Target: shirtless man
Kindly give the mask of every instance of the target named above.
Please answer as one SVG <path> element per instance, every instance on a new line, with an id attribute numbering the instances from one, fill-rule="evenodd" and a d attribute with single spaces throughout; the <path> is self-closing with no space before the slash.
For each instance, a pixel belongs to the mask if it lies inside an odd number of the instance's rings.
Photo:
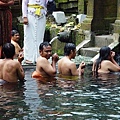
<path id="1" fill-rule="evenodd" d="M 33 78 L 37 78 L 39 79 L 41 77 L 48 77 L 55 76 L 56 72 L 57 72 L 56 68 L 56 64 L 59 58 L 57 54 L 56 53 L 53 55 L 52 56 L 52 63 L 51 63 L 47 60 L 51 57 L 52 51 L 51 43 L 50 45 L 48 42 L 44 42 L 42 43 L 41 43 L 39 47 L 40 57 L 38 57 L 36 65 L 36 71 L 33 72 L 32 76 Z"/>
<path id="2" fill-rule="evenodd" d="M 18 43 L 18 42 L 20 38 L 19 32 L 16 30 L 12 30 L 11 33 L 11 42 L 15 47 L 15 58 L 17 58 L 19 56 L 20 52 L 24 51 L 23 50 Z"/>
<path id="3" fill-rule="evenodd" d="M 22 60 L 19 56 L 18 59 L 18 61 L 14 60 L 13 59 L 13 58 L 15 54 L 15 49 L 14 45 L 10 43 L 6 43 L 3 47 L 3 53 L 5 57 L 4 59 L 0 59 L 0 80 L 3 80 L 7 82 L 18 82 L 18 80 L 23 81 L 24 79 L 24 72 L 21 64 Z"/>
<path id="4" fill-rule="evenodd" d="M 72 43 L 66 43 L 65 47 L 64 48 L 64 54 L 65 56 L 58 61 L 58 70 L 60 74 L 69 76 L 70 75 L 75 75 L 73 76 L 78 75 L 82 75 L 84 73 L 84 69 L 83 68 L 85 67 L 85 63 L 83 61 L 79 66 L 77 70 L 76 64 L 72 61 L 70 60 L 73 59 L 74 59 L 76 55 L 76 46 Z"/>
<path id="5" fill-rule="evenodd" d="M 111 50 L 108 46 L 105 46 L 101 47 L 101 48 L 99 52 L 99 58 L 93 62 L 93 64 L 92 71 L 98 73 L 103 73 L 116 72 L 120 72 L 120 67 L 114 59 L 115 53 L 116 52 L 111 51 Z"/>

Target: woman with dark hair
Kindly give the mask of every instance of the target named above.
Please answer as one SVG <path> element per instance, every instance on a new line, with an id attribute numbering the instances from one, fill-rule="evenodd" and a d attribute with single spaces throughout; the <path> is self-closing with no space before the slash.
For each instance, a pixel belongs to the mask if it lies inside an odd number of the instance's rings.
<path id="1" fill-rule="evenodd" d="M 93 71 L 97 73 L 104 73 L 115 72 L 119 72 L 120 71 L 120 67 L 114 59 L 115 53 L 116 52 L 111 51 L 111 49 L 107 46 L 105 46 L 101 48 L 99 52 L 99 58 L 98 59 L 94 61 L 93 65 L 92 70 Z"/>

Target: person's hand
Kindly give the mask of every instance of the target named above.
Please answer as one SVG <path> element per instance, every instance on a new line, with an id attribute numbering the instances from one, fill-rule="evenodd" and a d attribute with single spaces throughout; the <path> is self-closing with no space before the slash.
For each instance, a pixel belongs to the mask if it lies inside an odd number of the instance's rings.
<path id="1" fill-rule="evenodd" d="M 85 61 L 84 63 L 83 60 L 79 66 L 82 70 L 83 69 L 85 68 Z"/>
<path id="2" fill-rule="evenodd" d="M 24 60 L 24 55 L 22 51 L 19 53 L 18 60 L 20 63 Z"/>
<path id="3" fill-rule="evenodd" d="M 5 3 L 9 2 L 6 0 L 1 0 L 1 2 Z"/>
<path id="4" fill-rule="evenodd" d="M 53 61 L 57 62 L 59 59 L 59 55 L 58 57 L 57 53 L 56 53 L 52 55 L 52 61 Z"/>
<path id="5" fill-rule="evenodd" d="M 28 25 L 28 18 L 26 17 L 23 18 L 23 23 L 26 25 Z"/>
<path id="6" fill-rule="evenodd" d="M 113 52 L 112 50 L 110 56 L 110 61 L 113 61 L 115 54 L 114 50 Z"/>
<path id="7" fill-rule="evenodd" d="M 111 57 L 114 57 L 115 56 L 115 52 L 113 51 L 111 51 Z"/>

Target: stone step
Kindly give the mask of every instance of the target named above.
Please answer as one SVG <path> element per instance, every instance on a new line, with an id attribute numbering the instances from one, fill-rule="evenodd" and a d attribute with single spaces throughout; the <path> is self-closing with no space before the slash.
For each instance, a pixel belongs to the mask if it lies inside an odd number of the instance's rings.
<path id="1" fill-rule="evenodd" d="M 113 36 L 111 35 L 102 35 L 98 36 L 95 36 L 95 46 L 98 47 L 107 46 L 113 42 Z"/>
<path id="2" fill-rule="evenodd" d="M 100 47 L 89 47 L 87 48 L 81 48 L 80 50 L 80 54 L 83 56 L 94 57 L 97 53 L 98 55 L 98 53 L 100 49 Z"/>
<path id="3" fill-rule="evenodd" d="M 119 41 L 119 34 L 114 33 L 113 35 L 109 34 L 111 35 L 103 35 L 95 36 L 95 38 L 93 42 L 95 43 L 93 44 L 88 44 L 86 45 L 91 45 L 89 46 L 84 46 L 81 44 L 80 43 L 77 47 L 77 50 L 79 50 L 79 53 L 84 56 L 93 57 L 92 61 L 93 60 L 96 59 L 98 56 L 99 51 L 102 46 L 108 46 L 112 49 L 116 47 L 117 45 L 118 47 Z M 85 42 L 82 43 L 86 43 L 85 44 L 87 43 L 85 39 Z"/>

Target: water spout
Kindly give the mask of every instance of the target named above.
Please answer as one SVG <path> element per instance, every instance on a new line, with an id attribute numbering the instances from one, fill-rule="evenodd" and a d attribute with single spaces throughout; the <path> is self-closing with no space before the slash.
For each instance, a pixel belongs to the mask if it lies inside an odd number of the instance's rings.
<path id="1" fill-rule="evenodd" d="M 66 31 L 58 33 L 56 37 L 55 37 L 49 42 L 50 44 L 57 39 L 62 42 L 67 42 L 65 43 L 69 42 L 70 38 L 70 32 L 69 31 Z"/>
<path id="2" fill-rule="evenodd" d="M 50 44 L 57 39 L 58 39 L 58 36 L 55 37 L 49 42 Z"/>

